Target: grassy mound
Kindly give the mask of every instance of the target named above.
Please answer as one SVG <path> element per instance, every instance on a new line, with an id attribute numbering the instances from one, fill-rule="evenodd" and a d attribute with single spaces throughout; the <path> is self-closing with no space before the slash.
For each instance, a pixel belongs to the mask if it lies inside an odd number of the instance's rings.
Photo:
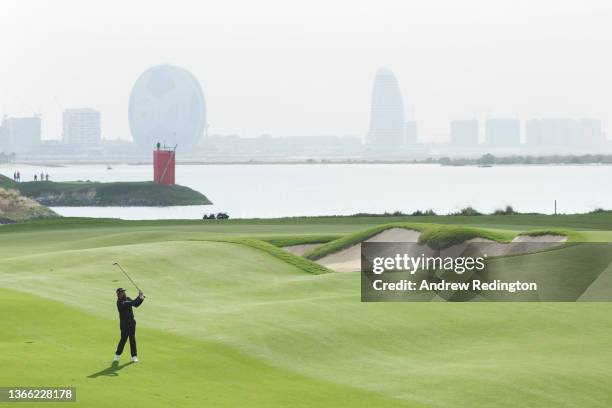
<path id="1" fill-rule="evenodd" d="M 0 175 L 0 187 L 5 188 L 14 188 L 18 183 L 15 182 L 15 181 L 8 177 L 1 174 Z"/>
<path id="2" fill-rule="evenodd" d="M 408 223 L 391 223 L 377 226 L 348 235 L 342 237 L 321 246 L 305 254 L 305 257 L 312 260 L 316 260 L 332 253 L 334 253 L 366 240 L 390 228 L 404 228 L 422 232 L 427 226 L 426 224 Z"/>
<path id="3" fill-rule="evenodd" d="M 230 242 L 248 246 L 265 252 L 301 270 L 315 275 L 333 272 L 325 267 L 317 263 L 303 257 L 295 255 L 280 248 L 268 242 L 256 239 L 242 238 L 228 238 L 223 240 L 223 242 Z"/>
<path id="4" fill-rule="evenodd" d="M 499 232 L 483 229 L 464 227 L 458 227 L 437 225 L 423 230 L 418 243 L 427 244 L 433 248 L 440 249 L 445 248 L 476 238 L 482 238 L 501 243 L 510 242 L 516 234 Z"/>
<path id="5" fill-rule="evenodd" d="M 10 187 L 19 190 L 21 194 L 47 206 L 161 206 L 184 205 L 206 205 L 211 203 L 203 194 L 185 186 L 175 185 L 169 186 L 157 184 L 153 182 L 112 182 L 108 183 L 81 181 L 69 182 L 59 182 L 45 181 L 16 183 L 4 176 L 0 181 L 0 186 Z"/>
<path id="6" fill-rule="evenodd" d="M 423 244 L 427 244 L 433 248 L 445 248 L 465 241 L 474 238 L 483 238 L 498 242 L 509 242 L 515 235 L 515 234 L 468 227 L 448 226 L 435 224 L 413 223 L 403 223 L 391 223 L 379 225 L 353 234 L 347 235 L 321 246 L 306 254 L 305 257 L 312 260 L 316 260 L 354 245 L 362 242 L 390 228 L 403 228 L 420 232 L 419 243 Z"/>

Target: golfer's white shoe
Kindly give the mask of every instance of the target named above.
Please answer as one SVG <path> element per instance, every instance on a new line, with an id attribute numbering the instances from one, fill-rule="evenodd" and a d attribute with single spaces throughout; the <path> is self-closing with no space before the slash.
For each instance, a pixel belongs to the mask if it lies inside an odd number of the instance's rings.
<path id="1" fill-rule="evenodd" d="M 133 356 L 132 358 L 132 362 L 134 362 L 134 363 L 139 361 L 137 357 L 138 356 Z"/>
<path id="2" fill-rule="evenodd" d="M 114 362 L 118 362 L 119 360 L 120 355 L 119 357 L 119 355 L 115 355 L 113 361 Z"/>

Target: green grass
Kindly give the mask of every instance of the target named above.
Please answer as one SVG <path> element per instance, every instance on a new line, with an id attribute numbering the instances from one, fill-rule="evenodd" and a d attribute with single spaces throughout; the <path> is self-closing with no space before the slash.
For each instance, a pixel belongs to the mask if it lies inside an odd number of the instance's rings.
<path id="1" fill-rule="evenodd" d="M 612 244 L 575 243 L 532 254 L 495 258 L 490 260 L 487 266 L 486 280 L 491 281 L 496 279 L 527 281 L 536 282 L 540 289 L 535 297 L 531 292 L 519 292 L 512 294 L 491 292 L 484 294 L 485 298 L 500 300 L 549 301 L 553 300 L 576 301 L 581 298 L 582 294 L 597 281 L 598 277 L 612 265 Z M 603 296 L 596 300 L 607 300 L 610 296 Z"/>
<path id="2" fill-rule="evenodd" d="M 221 241 L 245 245 L 267 253 L 279 259 L 288 264 L 308 273 L 317 275 L 320 274 L 331 273 L 332 271 L 327 268 L 304 257 L 298 256 L 286 251 L 271 243 L 262 240 L 249 238 L 226 238 Z M 296 242 L 296 240 L 303 239 L 298 237 L 294 240 L 288 239 L 284 242 Z M 320 237 L 314 237 L 314 239 L 320 240 Z M 277 237 L 274 241 L 279 242 Z"/>
<path id="3" fill-rule="evenodd" d="M 408 223 L 425 224 L 429 223 L 522 231 L 537 228 L 570 229 L 588 231 L 612 231 L 612 213 L 608 212 L 601 213 L 566 215 L 493 215 L 471 216 L 393 216 L 384 217 L 356 216 L 295 217 L 287 218 L 263 219 L 196 220 L 153 220 L 131 221 L 112 219 L 71 218 L 67 217 L 56 220 L 34 221 L 10 227 L 21 231 L 28 229 L 37 230 L 41 229 L 48 230 L 52 229 L 106 227 L 123 226 L 127 228 L 148 227 L 160 226 L 164 228 L 182 226 L 199 226 L 228 228 L 228 226 L 243 227 L 247 229 L 259 226 L 274 227 L 278 231 L 282 231 L 282 226 L 286 227 L 294 235 L 302 235 L 301 230 L 312 230 L 314 234 L 335 234 L 339 232 L 345 233 L 389 223 Z"/>
<path id="4" fill-rule="evenodd" d="M 0 187 L 3 188 L 11 189 L 14 188 L 17 183 L 13 180 L 10 178 L 1 174 L 0 175 Z"/>
<path id="5" fill-rule="evenodd" d="M 0 382 L 5 386 L 72 386 L 77 388 L 77 402 L 69 405 L 88 407 L 106 407 L 120 402 L 139 407 L 155 407 L 250 406 L 255 407 L 288 406 L 305 407 L 329 405 L 351 407 L 390 406 L 409 406 L 384 396 L 279 369 L 217 342 L 198 340 L 158 330 L 139 327 L 137 332 L 141 350 L 141 363 L 131 364 L 125 355 L 118 366 L 111 366 L 108 357 L 112 355 L 112 344 L 117 338 L 117 322 L 85 313 L 80 310 L 36 297 L 0 289 L 0 308 L 11 311 L 0 322 L 0 351 L 4 368 L 0 372 Z M 19 406 L 39 406 L 23 403 Z"/>
<path id="6" fill-rule="evenodd" d="M 609 407 L 612 401 L 608 386 L 612 381 L 612 303 L 360 303 L 360 274 L 352 273 L 315 275 L 274 255 L 278 248 L 262 239 L 279 240 L 296 236 L 350 235 L 377 226 L 369 218 L 347 221 L 333 218 L 311 222 L 289 220 L 213 222 L 180 221 L 136 222 L 73 219 L 0 226 L 0 309 L 6 312 L 0 320 L 1 385 L 75 385 L 80 399 L 74 406 L 101 407 L 120 401 L 138 406 L 301 406 L 513 407 Z M 108 368 L 118 335 L 114 288 L 130 285 L 110 263 L 120 261 L 147 293 L 147 301 L 136 311 L 141 362 L 112 373 Z M 501 240 L 525 230 L 553 228 L 524 219 L 485 232 Z M 591 231 L 590 219 L 584 219 L 581 234 L 585 240 L 612 241 L 612 234 L 606 230 Z M 448 231 L 439 231 L 431 240 L 448 242 Z M 598 257 L 584 255 L 585 269 Z M 88 378 L 99 371 L 109 375 Z M 478 221 L 467 228 L 469 236 Z"/>

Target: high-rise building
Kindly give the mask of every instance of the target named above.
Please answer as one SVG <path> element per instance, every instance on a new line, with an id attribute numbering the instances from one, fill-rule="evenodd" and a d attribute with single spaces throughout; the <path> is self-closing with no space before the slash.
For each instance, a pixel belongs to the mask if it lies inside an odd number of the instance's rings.
<path id="1" fill-rule="evenodd" d="M 496 119 L 487 119 L 485 125 L 485 138 L 487 146 L 496 147 L 518 147 L 520 144 L 520 121 L 517 119 L 502 119 L 498 118 Z"/>
<path id="2" fill-rule="evenodd" d="M 527 120 L 525 125 L 526 143 L 531 147 L 554 148 L 586 148 L 599 146 L 604 140 L 601 123 L 601 120 L 591 119 L 581 119 L 577 120 L 565 118 L 546 118 L 542 119 L 533 119 Z"/>
<path id="3" fill-rule="evenodd" d="M 526 121 L 525 126 L 526 144 L 532 147 L 557 147 L 565 145 L 573 144 L 573 140 L 576 134 L 576 122 L 570 119 L 563 119 L 550 118 L 546 119 L 531 119 Z"/>
<path id="4" fill-rule="evenodd" d="M 479 125 L 478 120 L 475 119 L 471 120 L 453 120 L 450 124 L 450 144 L 456 147 L 474 147 L 478 145 L 479 141 Z"/>
<path id="5" fill-rule="evenodd" d="M 84 108 L 80 109 L 66 109 L 63 114 L 63 139 L 64 143 L 83 146 L 97 146 L 101 141 L 100 112 L 89 108 Z"/>
<path id="6" fill-rule="evenodd" d="M 413 145 L 417 144 L 418 138 L 418 131 L 417 122 L 415 121 L 407 121 L 405 125 L 405 143 L 408 145 Z"/>
<path id="7" fill-rule="evenodd" d="M 380 68 L 376 73 L 373 85 L 371 104 L 370 124 L 366 139 L 366 143 L 370 148 L 381 149 L 391 149 L 404 146 L 406 145 L 406 122 L 404 118 L 404 109 L 402 96 L 398 82 L 394 74 L 388 68 Z"/>
<path id="8" fill-rule="evenodd" d="M 31 117 L 4 117 L 2 125 L 6 148 L 7 151 L 19 153 L 27 153 L 41 144 L 41 120 L 39 116 L 33 116 Z"/>
<path id="9" fill-rule="evenodd" d="M 581 119 L 577 121 L 578 133 L 578 143 L 584 146 L 590 147 L 593 146 L 599 146 L 605 142 L 605 138 L 604 133 L 602 129 L 602 124 L 600 120 L 596 119 Z"/>

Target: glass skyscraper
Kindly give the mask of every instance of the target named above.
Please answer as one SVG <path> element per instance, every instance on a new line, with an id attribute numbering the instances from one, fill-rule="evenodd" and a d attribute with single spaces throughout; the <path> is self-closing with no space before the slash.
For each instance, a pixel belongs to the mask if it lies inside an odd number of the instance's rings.
<path id="1" fill-rule="evenodd" d="M 370 148 L 379 149 L 390 149 L 406 146 L 406 122 L 404 116 L 404 111 L 403 100 L 398 81 L 392 71 L 386 68 L 380 68 L 377 72 L 374 80 L 371 104 L 370 124 L 366 139 L 366 143 Z"/>

